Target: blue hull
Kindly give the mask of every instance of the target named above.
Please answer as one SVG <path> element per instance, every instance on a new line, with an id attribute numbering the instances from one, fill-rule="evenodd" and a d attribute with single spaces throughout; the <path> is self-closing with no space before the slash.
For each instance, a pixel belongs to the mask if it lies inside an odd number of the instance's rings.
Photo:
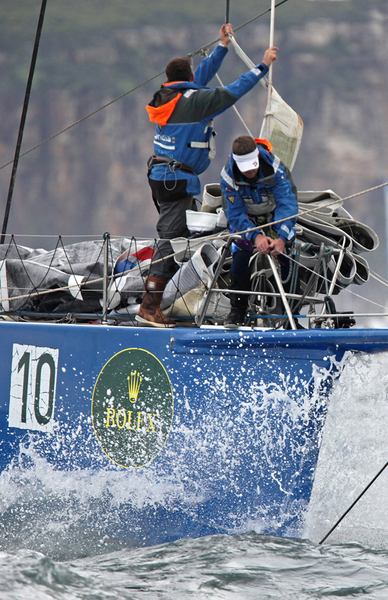
<path id="1" fill-rule="evenodd" d="M 300 536 L 304 514 L 309 502 L 330 389 L 345 352 L 376 352 L 388 350 L 388 330 L 226 331 L 218 328 L 158 330 L 144 328 L 37 324 L 1 323 L 0 402 L 0 469 L 6 473 L 26 477 L 43 464 L 53 477 L 68 471 L 81 481 L 79 496 L 86 481 L 100 489 L 80 520 L 83 529 L 148 545 L 218 533 L 236 533 L 251 530 L 283 536 Z M 39 513 L 39 499 L 29 509 Z M 42 501 L 41 511 L 47 511 L 47 499 Z"/>

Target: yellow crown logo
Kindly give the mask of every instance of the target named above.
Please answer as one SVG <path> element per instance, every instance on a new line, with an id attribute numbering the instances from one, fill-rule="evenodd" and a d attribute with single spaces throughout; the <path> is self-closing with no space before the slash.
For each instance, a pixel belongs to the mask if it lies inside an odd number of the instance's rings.
<path id="1" fill-rule="evenodd" d="M 131 372 L 131 375 L 127 377 L 128 381 L 129 400 L 133 403 L 135 403 L 138 397 L 139 392 L 141 383 L 142 382 L 142 378 L 138 372 L 134 371 L 135 372 Z"/>

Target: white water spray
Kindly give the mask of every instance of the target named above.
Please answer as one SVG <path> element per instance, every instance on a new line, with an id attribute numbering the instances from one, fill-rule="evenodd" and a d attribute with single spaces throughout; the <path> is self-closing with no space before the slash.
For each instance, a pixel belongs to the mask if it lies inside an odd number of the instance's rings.
<path id="1" fill-rule="evenodd" d="M 331 398 L 315 478 L 313 490 L 303 536 L 315 542 L 320 541 L 364 489 L 388 459 L 388 357 L 385 353 L 375 355 L 353 355 L 349 356 L 340 379 L 335 384 Z M 388 501 L 388 472 L 384 471 L 371 487 L 328 538 L 327 543 L 341 542 L 339 543 L 357 542 L 380 548 L 385 548 L 388 531 L 388 518 L 386 508 Z"/>

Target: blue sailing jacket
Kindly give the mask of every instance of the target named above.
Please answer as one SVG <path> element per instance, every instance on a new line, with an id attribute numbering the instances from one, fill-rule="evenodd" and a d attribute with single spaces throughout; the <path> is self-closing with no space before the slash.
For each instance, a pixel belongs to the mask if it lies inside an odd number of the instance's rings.
<path id="1" fill-rule="evenodd" d="M 253 184 L 248 183 L 242 176 L 231 154 L 228 162 L 221 172 L 221 185 L 225 206 L 225 210 L 230 227 L 237 232 L 241 232 L 251 229 L 256 225 L 255 217 L 271 215 L 271 221 L 286 220 L 273 226 L 278 236 L 286 242 L 294 237 L 295 233 L 294 228 L 298 211 L 297 191 L 290 172 L 280 160 L 260 144 L 256 144 L 259 151 L 259 179 Z M 242 234 L 242 237 L 253 242 L 259 233 L 258 229 Z"/>
<path id="2" fill-rule="evenodd" d="M 149 178 L 159 181 L 181 179 L 187 180 L 187 195 L 200 195 L 201 187 L 198 175 L 205 171 L 214 155 L 213 141 L 214 133 L 212 120 L 231 106 L 240 98 L 256 85 L 259 80 L 268 72 L 268 67 L 262 63 L 241 76 L 234 82 L 224 88 L 220 87 L 211 89 L 205 87 L 217 72 L 227 52 L 227 48 L 218 45 L 210 56 L 205 58 L 194 72 L 194 82 L 175 82 L 163 84 L 160 90 L 155 93 L 153 99 L 146 108 L 151 121 L 157 124 L 154 139 L 154 156 L 182 162 L 192 169 L 194 173 L 188 173 L 164 164 L 153 166 Z"/>

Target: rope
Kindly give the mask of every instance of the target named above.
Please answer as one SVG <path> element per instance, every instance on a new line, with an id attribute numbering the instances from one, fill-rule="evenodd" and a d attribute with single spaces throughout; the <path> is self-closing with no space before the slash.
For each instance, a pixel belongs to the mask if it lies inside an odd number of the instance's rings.
<path id="1" fill-rule="evenodd" d="M 254 137 L 245 122 L 242 116 L 238 110 L 235 104 L 234 103 L 232 107 L 235 113 L 242 123 L 242 124 L 245 128 L 248 134 L 252 137 Z M 218 73 L 216 73 L 216 78 L 219 83 L 221 87 L 225 87 Z M 203 56 L 208 56 L 208 49 L 204 49 L 201 54 L 205 55 Z M 234 40 L 233 36 L 229 36 L 229 39 Z"/>
<path id="2" fill-rule="evenodd" d="M 2 298 L 0 289 L 0 307 L 3 303 L 18 300 L 32 300 L 41 296 L 47 295 L 64 291 L 68 291 L 76 286 L 75 284 L 44 290 L 39 290 L 51 268 L 57 269 L 52 266 L 55 259 L 57 250 L 62 249 L 69 267 L 70 272 L 68 276 L 72 275 L 76 276 L 60 235 L 55 248 L 51 251 L 52 255 L 49 263 L 46 267 L 45 273 L 39 282 L 34 284 L 26 268 L 18 247 L 14 240 L 14 236 L 12 236 L 3 260 L 2 261 L 0 271 L 3 266 L 9 253 L 10 248 L 14 245 L 22 267 L 27 278 L 31 285 L 32 290 L 26 294 L 11 296 L 7 298 Z M 84 282 L 77 284 L 80 293 L 85 286 L 89 285 L 90 290 L 90 283 L 98 283 L 102 282 L 104 278 L 91 279 L 94 270 L 103 251 L 104 244 L 103 244 L 92 268 L 88 270 L 88 274 L 83 276 Z M 111 250 L 111 259 L 113 263 L 113 256 Z M 73 303 L 78 299 L 75 297 Z M 94 291 L 100 291 L 98 288 Z M 42 307 L 47 311 L 45 306 Z"/>
<path id="3" fill-rule="evenodd" d="M 234 36 L 228 35 L 229 38 L 238 57 L 243 61 L 246 66 L 250 69 L 254 68 L 257 65 L 253 62 L 239 45 L 236 40 Z M 267 77 L 262 77 L 259 82 L 262 86 L 268 89 L 270 83 Z"/>
<path id="4" fill-rule="evenodd" d="M 332 202 L 326 204 L 325 206 L 328 207 L 338 203 L 340 199 L 343 202 L 373 191 L 388 186 L 388 182 L 384 183 L 379 185 L 343 198 L 337 199 Z M 299 213 L 297 213 L 286 218 L 271 222 L 266 225 L 267 227 L 270 226 L 281 223 L 290 219 L 297 218 Z M 262 230 L 265 226 L 256 226 L 243 231 L 239 233 L 240 235 L 257 230 Z M 313 213 L 321 208 L 318 206 L 304 211 L 303 214 Z M 333 247 L 340 248 L 341 247 L 337 244 L 333 243 Z"/>
<path id="5" fill-rule="evenodd" d="M 242 123 L 242 124 L 245 128 L 248 134 L 252 137 L 254 137 L 249 129 L 242 116 L 235 105 L 234 103 L 232 107 L 235 113 Z M 216 78 L 218 81 L 221 87 L 225 87 L 218 73 L 216 73 Z M 208 54 L 207 48 L 203 50 L 202 54 L 205 56 L 209 55 Z M 234 38 L 233 36 L 229 36 L 229 37 L 233 42 Z M 238 45 L 237 46 L 240 48 Z"/>
<path id="6" fill-rule="evenodd" d="M 23 295 L 13 296 L 6 298 L 0 298 L 0 303 L 14 300 L 27 299 L 31 299 L 38 296 L 63 291 L 67 291 L 71 288 L 75 288 L 73 283 L 70 287 L 69 285 L 48 290 L 33 291 Z M 114 281 L 119 281 L 121 277 L 130 273 L 134 273 L 141 270 L 141 265 L 138 265 L 133 268 L 122 273 L 109 275 L 108 280 Z M 291 256 L 286 257 L 295 264 L 302 267 L 313 275 L 326 281 L 325 277 L 319 273 L 301 264 Z M 216 239 L 235 237 L 230 234 L 218 235 L 208 236 L 203 238 L 204 243 Z M 368 299 L 352 291 L 346 289 L 346 291 L 363 300 L 367 301 L 380 308 L 385 308 L 384 306 Z M 23 267 L 24 268 L 23 260 L 19 252 L 13 235 L 9 244 L 9 248 L 14 244 Z M 174 257 L 182 251 L 178 251 L 153 262 L 154 264 L 163 261 L 167 258 Z M 89 279 L 78 284 L 79 291 L 82 292 L 82 288 L 91 283 Z M 60 241 L 66 256 L 67 255 L 60 235 L 58 243 L 53 253 L 53 258 Z M 323 251 L 323 255 L 327 255 L 333 249 L 330 247 L 325 247 Z M 91 280 L 96 284 L 104 281 L 104 278 L 102 277 Z M 379 282 L 388 287 L 388 282 L 376 277 Z M 357 315 L 360 316 L 374 316 L 374 313 Z M 305 250 L 309 248 L 310 244 L 302 245 Z M 388 316 L 386 313 L 380 313 L 375 316 Z M 33 290 L 37 289 L 30 279 Z M 2 263 L 7 259 L 8 249 Z M 120 292 L 119 284 L 114 290 Z M 136 250 L 137 239 L 133 238 Z M 190 241 L 188 238 L 188 243 L 190 248 Z M 139 294 L 144 290 L 138 290 Z M 113 257 L 111 251 L 112 262 L 113 264 Z M 71 265 L 69 259 L 67 264 Z M 299 301 L 299 298 L 294 299 Z M 195 243 L 195 239 L 192 241 Z"/>
<path id="7" fill-rule="evenodd" d="M 20 153 L 20 158 L 24 156 L 60 135 L 65 132 L 106 108 L 112 104 L 133 92 L 151 81 L 164 73 L 162 70 L 161 72 L 138 85 L 133 88 L 127 92 L 118 97 L 102 106 L 91 113 L 82 118 L 63 129 L 40 143 L 21 154 Z M 12 160 L 0 166 L 0 170 L 12 163 Z"/>
<path id="8" fill-rule="evenodd" d="M 261 17 L 271 12 L 271 7 L 256 16 L 245 22 L 239 26 L 233 29 L 234 33 Z M 219 38 L 212 41 L 205 45 L 200 47 L 199 49 L 192 53 L 187 54 L 187 58 L 191 58 L 199 54 L 205 49 L 207 49 L 213 45 L 219 42 Z M 289 0 L 283 0 L 274 6 L 277 8 Z"/>
<path id="9" fill-rule="evenodd" d="M 350 511 L 366 492 L 377 479 L 381 475 L 388 465 L 387 461 L 384 466 L 380 470 L 356 499 L 343 514 L 338 520 L 335 524 L 325 536 L 318 542 L 320 546 L 329 536 L 336 528 L 345 517 Z"/>
<path id="10" fill-rule="evenodd" d="M 237 233 L 240 235 L 254 231 L 259 231 L 266 227 L 281 223 L 289 219 L 297 218 L 299 213 L 297 213 L 286 218 L 271 222 L 264 225 L 261 225 L 244 230 Z M 343 202 L 387 186 L 388 186 L 388 182 L 379 185 L 362 191 L 340 199 Z M 204 242 L 210 242 L 216 239 L 222 239 L 226 241 L 229 237 L 233 237 L 233 235 L 229 233 L 223 234 L 215 234 L 203 237 Z M 303 214 L 313 213 L 321 208 L 318 206 L 305 211 Z M 328 207 L 338 203 L 339 199 L 338 198 L 325 205 Z M 340 248 L 341 246 L 333 241 L 333 247 Z M 174 257 L 177 253 L 173 253 L 164 258 Z M 46 236 L 50 238 L 55 236 Z M 379 276 L 376 276 L 377 281 Z M 17 234 L 21 236 L 24 234 Z M 35 235 L 31 237 L 37 237 Z"/>
<path id="11" fill-rule="evenodd" d="M 42 291 L 35 294 L 31 293 L 16 297 L 6 299 L 2 299 L 3 301 L 17 299 L 29 298 L 41 294 L 53 293 L 53 291 L 61 291 L 68 290 L 70 286 L 64 286 L 64 287 L 53 290 Z M 343 202 L 384 187 L 388 185 L 388 181 L 384 183 L 341 199 Z M 217 234 L 203 237 L 203 242 L 210 242 L 216 239 L 228 240 L 230 237 L 234 237 L 236 236 L 229 233 Z M 272 222 L 263 226 L 262 225 L 239 232 L 239 235 L 250 232 L 254 230 L 260 230 L 269 225 L 271 226 L 282 222 L 290 218 L 298 217 L 298 214 L 291 217 Z M 384 306 L 368 299 L 352 291 L 346 290 L 355 296 L 382 308 L 386 308 Z M 384 286 L 388 287 L 388 282 L 384 280 L 381 276 L 371 272 L 371 276 Z M 317 207 L 304 211 L 304 214 L 313 213 L 321 207 Z M 176 256 L 179 252 L 168 255 L 159 261 Z M 339 203 L 337 198 L 332 202 L 327 204 L 326 206 Z M 104 280 L 103 278 L 92 280 L 96 283 Z M 333 242 L 333 247 L 340 248 L 340 245 Z M 79 284 L 80 292 L 85 283 Z M 137 266 L 131 271 L 133 272 L 141 268 Z M 12 235 L 10 245 L 14 240 L 14 236 Z M 130 271 L 126 271 L 120 275 L 122 276 L 126 274 Z M 110 279 L 117 276 L 112 275 L 107 278 Z M 287 258 L 292 261 L 293 260 L 291 256 Z M 317 277 L 321 277 L 323 276 L 317 273 Z M 304 267 L 307 270 L 312 272 L 314 271 Z M 46 236 L 50 238 L 54 236 Z"/>

